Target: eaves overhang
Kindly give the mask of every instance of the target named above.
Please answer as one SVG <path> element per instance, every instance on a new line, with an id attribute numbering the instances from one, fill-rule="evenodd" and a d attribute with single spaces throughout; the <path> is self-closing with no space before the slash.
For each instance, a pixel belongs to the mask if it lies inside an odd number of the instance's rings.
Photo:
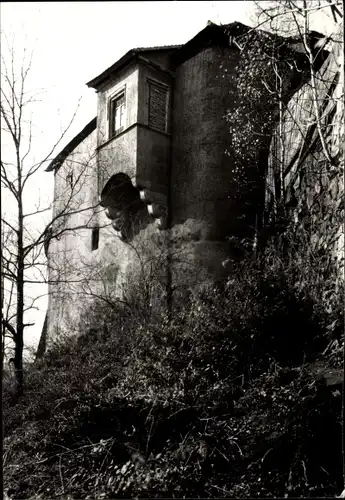
<path id="1" fill-rule="evenodd" d="M 176 65 L 178 65 L 193 57 L 200 52 L 208 48 L 217 46 L 222 47 L 229 47 L 229 37 L 239 37 L 244 35 L 253 29 L 239 22 L 234 22 L 229 24 L 220 26 L 216 24 L 211 23 L 185 44 L 173 55 L 173 60 Z"/>
<path id="2" fill-rule="evenodd" d="M 200 52 L 211 47 L 226 47 L 233 46 L 236 50 L 243 51 L 242 45 L 245 43 L 246 37 L 250 32 L 257 32 L 269 38 L 275 38 L 278 46 L 280 41 L 281 45 L 289 48 L 295 52 L 297 57 L 306 58 L 306 53 L 303 42 L 300 37 L 287 37 L 271 33 L 268 31 L 247 26 L 239 22 L 235 22 L 225 25 L 218 25 L 210 22 L 206 27 L 174 53 L 172 57 L 173 62 L 177 66 L 196 55 Z M 315 31 L 311 31 L 308 36 L 308 41 L 315 53 L 316 65 L 320 66 L 327 56 L 329 52 L 325 48 L 320 46 L 320 42 L 325 36 Z M 284 54 L 284 48 L 281 52 L 282 57 Z"/>
<path id="3" fill-rule="evenodd" d="M 101 84 L 105 81 L 112 75 L 124 67 L 137 58 L 137 56 L 141 55 L 146 52 L 168 51 L 172 51 L 180 49 L 182 45 L 170 45 L 172 46 L 149 47 L 135 48 L 130 50 L 122 57 L 98 76 L 91 80 L 86 84 L 88 87 L 93 88 L 97 90 Z"/>
<path id="4" fill-rule="evenodd" d="M 232 45 L 235 47 L 241 48 L 236 42 L 232 44 L 232 40 L 239 40 L 251 31 L 258 31 L 269 36 L 273 35 L 265 30 L 259 30 L 245 25 L 239 22 L 234 22 L 226 25 L 218 25 L 211 22 L 193 38 L 183 45 L 162 46 L 158 47 L 137 48 L 129 50 L 126 54 L 94 79 L 90 80 L 86 85 L 97 90 L 108 78 L 144 53 L 159 51 L 172 51 L 171 59 L 174 66 L 176 67 L 205 49 L 216 46 L 225 47 Z M 291 38 L 291 47 L 298 52 L 303 52 L 301 41 L 297 41 Z M 315 41 L 323 36 L 320 33 L 312 32 L 310 37 Z M 280 40 L 287 40 L 287 38 L 275 35 Z"/>
<path id="5" fill-rule="evenodd" d="M 53 171 L 57 171 L 66 159 L 81 142 L 96 129 L 97 123 L 97 117 L 95 117 L 86 125 L 82 131 L 73 138 L 65 147 L 51 162 L 45 170 L 48 172 Z"/>

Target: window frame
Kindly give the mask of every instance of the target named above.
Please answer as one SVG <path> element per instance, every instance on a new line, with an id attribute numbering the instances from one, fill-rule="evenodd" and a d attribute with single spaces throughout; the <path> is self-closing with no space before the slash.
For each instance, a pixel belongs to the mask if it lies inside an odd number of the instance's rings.
<path id="1" fill-rule="evenodd" d="M 99 247 L 100 230 L 99 226 L 96 226 L 92 228 L 91 239 L 91 250 L 92 252 L 97 250 Z"/>
<path id="2" fill-rule="evenodd" d="M 108 105 L 108 134 L 109 140 L 117 136 L 123 132 L 126 127 L 127 109 L 126 90 L 126 86 L 119 89 L 109 98 Z M 124 101 L 123 106 L 124 109 L 123 114 L 123 125 L 117 129 L 115 128 L 116 124 L 116 102 L 123 98 Z"/>
<path id="3" fill-rule="evenodd" d="M 72 170 L 68 172 L 66 176 L 66 182 L 68 186 L 71 190 L 73 190 L 73 186 L 74 178 L 73 172 Z"/>

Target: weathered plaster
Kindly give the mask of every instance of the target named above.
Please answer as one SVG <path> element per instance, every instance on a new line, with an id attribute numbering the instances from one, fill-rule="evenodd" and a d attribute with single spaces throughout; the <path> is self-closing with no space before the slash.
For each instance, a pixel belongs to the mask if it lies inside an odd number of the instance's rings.
<path id="1" fill-rule="evenodd" d="M 233 166 L 236 156 L 224 115 L 236 105 L 236 66 L 240 52 L 233 47 L 207 47 L 197 53 L 193 50 L 175 69 L 168 53 L 148 52 L 141 55 L 174 72 L 168 72 L 137 58 L 109 78 L 98 90 L 97 130 L 84 140 L 55 174 L 54 215 L 61 208 L 68 193 L 68 175 L 73 171 L 74 180 L 84 165 L 79 182 L 80 189 L 73 198 L 76 208 L 94 207 L 106 183 L 116 174 L 126 174 L 142 199 L 140 211 L 141 225 L 125 240 L 117 230 L 117 203 L 78 213 L 64 220 L 65 227 L 86 227 L 63 233 L 59 240 L 53 240 L 49 247 L 49 262 L 56 267 L 50 271 L 51 279 L 65 277 L 54 289 L 51 284 L 48 317 L 48 339 L 53 339 L 59 333 L 70 333 L 90 298 L 101 293 L 114 299 L 127 293 L 129 283 L 152 278 L 152 269 L 159 269 L 161 282 L 160 300 L 165 300 L 165 283 L 176 288 L 191 287 L 208 280 L 220 279 L 227 274 L 228 256 L 236 256 L 228 241 L 231 236 L 254 238 L 256 218 L 264 209 L 264 180 L 270 145 L 266 139 L 258 146 L 256 188 L 251 194 L 243 193 L 242 184 L 234 175 Z M 338 174 L 306 179 L 295 165 L 287 177 L 287 187 L 293 182 L 302 204 L 308 205 L 318 198 L 323 200 L 318 216 L 324 226 L 323 235 L 326 239 L 331 224 L 337 234 L 337 244 L 343 245 L 344 236 L 337 221 L 343 213 L 344 184 Z M 148 128 L 148 78 L 164 83 L 171 89 L 168 134 Z M 108 136 L 108 100 L 125 86 L 127 100 L 125 130 L 112 140 Z M 289 129 L 287 118 L 285 122 L 286 166 L 302 139 Z M 344 129 L 340 127 L 339 132 L 330 135 L 330 148 L 336 154 L 342 142 L 332 140 L 335 135 L 344 137 Z M 91 249 L 92 228 L 99 226 L 99 246 L 95 251 Z M 343 117 L 343 104 L 337 104 L 335 118 Z M 305 169 L 311 169 L 311 158 L 307 157 L 303 164 Z M 335 91 L 340 98 L 343 87 L 338 83 Z M 291 101 L 289 112 L 300 113 Z M 322 71 L 334 71 L 333 65 L 323 66 Z M 307 112 L 296 119 L 308 121 L 309 116 Z M 306 87 L 296 97 L 306 95 Z"/>

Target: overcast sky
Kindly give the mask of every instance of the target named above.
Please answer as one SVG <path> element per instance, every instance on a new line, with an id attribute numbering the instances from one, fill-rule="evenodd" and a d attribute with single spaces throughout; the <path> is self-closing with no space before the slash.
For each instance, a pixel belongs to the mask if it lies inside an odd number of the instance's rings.
<path id="1" fill-rule="evenodd" d="M 76 118 L 57 152 L 96 115 L 96 95 L 94 90 L 86 88 L 86 83 L 112 64 L 131 48 L 147 46 L 183 44 L 205 27 L 208 20 L 224 24 L 236 21 L 251 25 L 252 2 L 243 1 L 210 2 L 204 1 L 126 2 L 54 2 L 1 3 L 1 31 L 5 32 L 10 42 L 14 36 L 14 44 L 18 58 L 24 46 L 34 54 L 30 80 L 31 90 L 45 89 L 40 96 L 41 102 L 37 104 L 33 117 L 36 134 L 32 152 L 32 161 L 41 159 L 55 140 L 61 130 L 65 128 L 76 108 L 80 97 L 81 101 Z M 35 326 L 28 330 L 26 343 L 36 345 L 39 339 L 48 299 L 44 298 L 39 303 L 40 311 L 33 313 L 29 320 L 35 320 Z M 38 186 L 50 198 L 52 194 L 53 174 L 42 171 L 36 178 L 30 192 L 30 203 L 35 204 Z"/>
<path id="2" fill-rule="evenodd" d="M 93 89 L 88 89 L 85 84 L 112 64 L 130 49 L 135 47 L 177 44 L 183 44 L 205 27 L 208 20 L 225 23 L 237 20 L 248 24 L 249 20 L 246 11 L 250 10 L 251 2 L 194 2 L 167 1 L 163 2 L 73 2 L 1 3 L 1 28 L 7 33 L 14 33 L 16 38 L 15 42 L 18 47 L 24 43 L 34 51 L 32 75 L 37 87 L 46 89 L 45 106 L 35 118 L 36 125 L 39 122 L 42 129 L 55 128 L 59 121 L 66 122 L 81 96 L 82 102 L 78 116 L 70 132 L 72 138 L 96 113 L 96 97 Z M 60 109 L 59 115 L 52 116 L 53 108 Z"/>

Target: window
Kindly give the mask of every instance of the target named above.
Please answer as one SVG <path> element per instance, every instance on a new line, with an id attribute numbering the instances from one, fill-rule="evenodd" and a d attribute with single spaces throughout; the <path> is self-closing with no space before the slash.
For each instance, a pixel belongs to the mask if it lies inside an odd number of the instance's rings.
<path id="1" fill-rule="evenodd" d="M 71 172 L 67 174 L 66 180 L 69 185 L 72 191 L 73 187 L 73 172 Z"/>
<path id="2" fill-rule="evenodd" d="M 111 99 L 109 113 L 110 117 L 109 138 L 111 138 L 117 135 L 123 131 L 125 126 L 125 110 L 126 106 L 125 99 L 125 89 L 119 93 L 113 98 Z"/>
<path id="3" fill-rule="evenodd" d="M 99 245 L 99 228 L 97 227 L 92 229 L 92 242 L 91 247 L 92 245 L 92 251 L 97 250 Z"/>
<path id="4" fill-rule="evenodd" d="M 163 132 L 167 132 L 168 122 L 168 114 L 169 88 L 166 86 L 152 80 L 148 80 L 148 85 L 149 97 L 148 102 L 149 106 L 148 115 L 148 123 L 149 127 L 150 127 Z"/>

